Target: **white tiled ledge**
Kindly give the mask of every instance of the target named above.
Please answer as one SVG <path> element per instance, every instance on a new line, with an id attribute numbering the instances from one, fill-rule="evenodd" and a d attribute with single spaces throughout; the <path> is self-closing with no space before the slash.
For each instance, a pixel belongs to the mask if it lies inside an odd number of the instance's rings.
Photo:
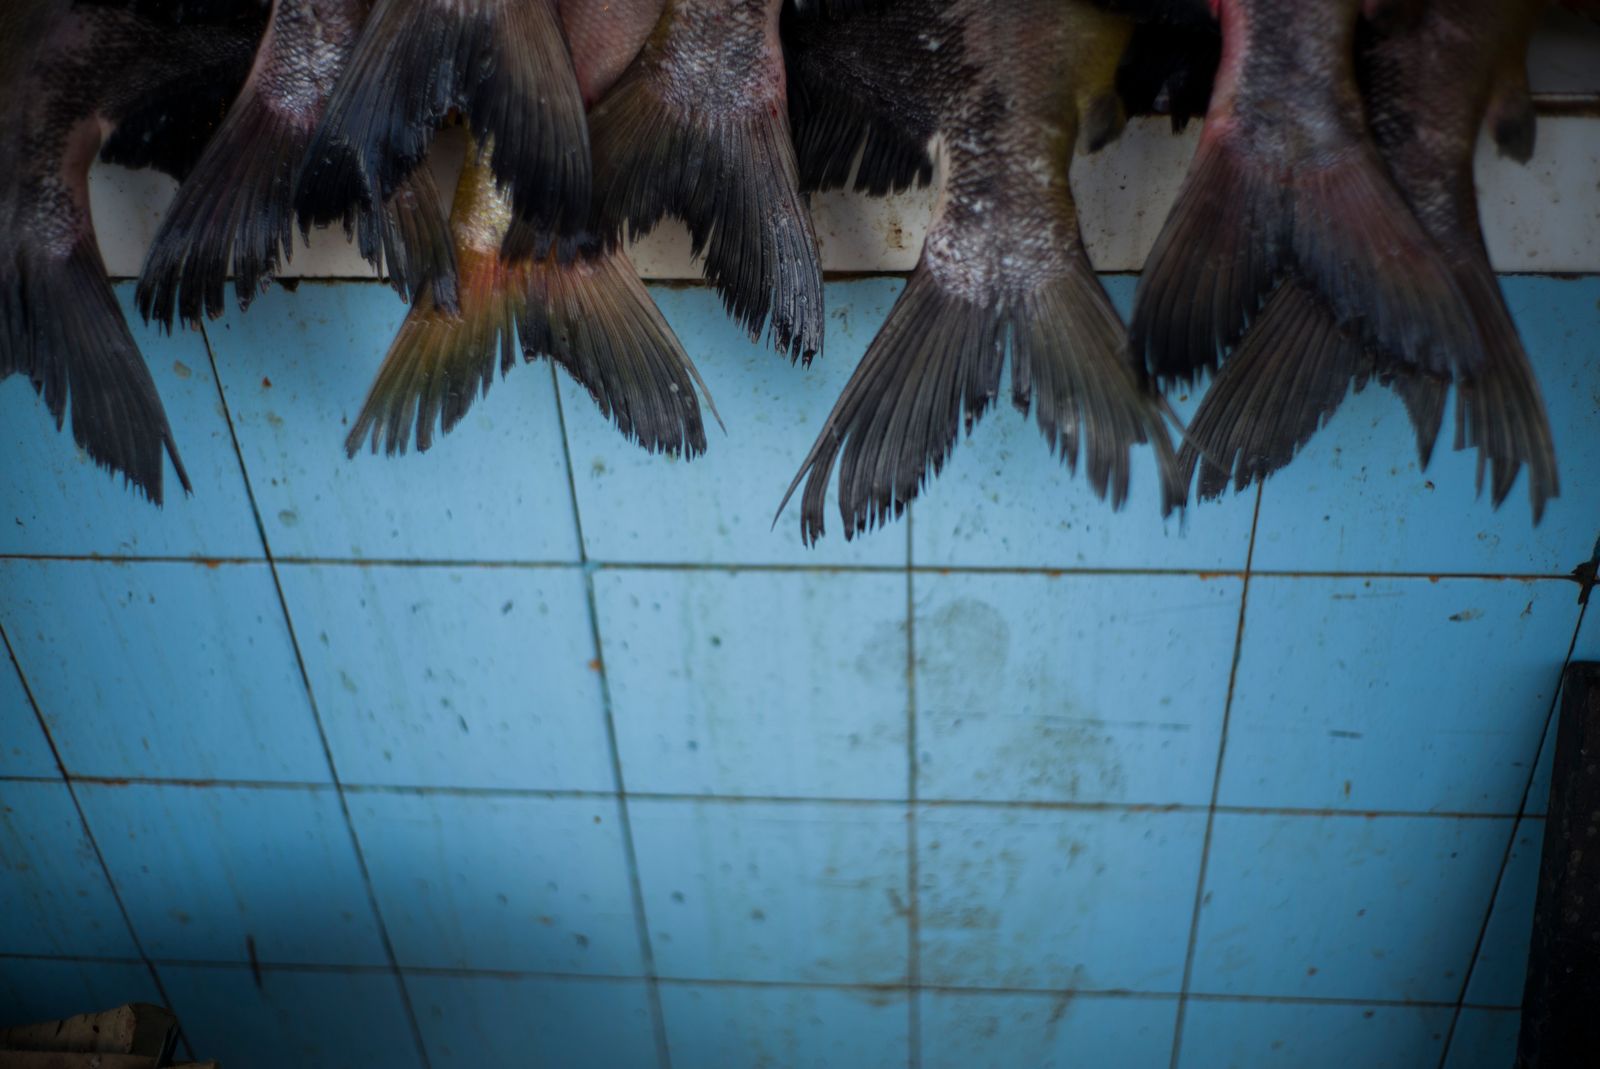
<path id="1" fill-rule="evenodd" d="M 1541 116 L 1536 156 L 1527 167 L 1499 158 L 1485 140 L 1477 160 L 1482 210 L 1493 263 L 1502 272 L 1600 273 L 1600 118 Z M 1097 155 L 1077 159 L 1073 175 L 1084 232 L 1094 264 L 1103 271 L 1139 271 L 1174 199 L 1199 133 L 1197 124 L 1175 137 L 1164 120 L 1140 120 L 1115 144 Z M 914 267 L 937 193 L 930 188 L 880 200 L 836 192 L 815 198 L 814 214 L 825 270 L 843 272 L 905 271 Z M 162 175 L 99 166 L 92 177 L 92 204 L 101 245 L 112 276 L 135 277 L 176 184 Z M 310 248 L 298 247 L 286 277 L 365 277 L 371 272 L 336 229 L 315 233 Z M 634 260 L 646 278 L 698 279 L 683 227 L 671 221 L 634 247 Z M 451 189 L 460 149 L 446 138 L 433 158 L 443 189 Z"/>
<path id="2" fill-rule="evenodd" d="M 1553 100 L 1578 98 L 1587 104 L 1580 115 L 1541 115 L 1536 156 L 1526 168 L 1498 157 L 1485 138 L 1477 163 L 1481 206 L 1491 257 L 1498 271 L 1512 273 L 1600 273 L 1600 26 L 1556 9 L 1535 39 L 1528 60 L 1534 93 Z M 1198 136 L 1198 122 L 1176 137 L 1164 119 L 1137 120 L 1119 141 L 1096 156 L 1078 158 L 1072 177 L 1092 261 L 1101 271 L 1139 271 L 1174 199 Z M 915 265 L 936 198 L 932 188 L 882 200 L 832 193 L 815 198 L 813 213 L 825 270 L 839 272 L 905 272 Z M 92 177 L 92 204 L 101 245 L 111 275 L 121 278 L 136 276 L 176 184 L 159 174 L 98 166 Z M 646 278 L 699 279 L 700 273 L 690 257 L 687 231 L 669 221 L 632 249 L 635 263 Z M 298 247 L 285 277 L 367 277 L 371 272 L 336 230 L 315 234 L 310 248 Z M 439 141 L 430 161 L 448 202 L 462 150 L 460 138 L 447 132 Z"/>

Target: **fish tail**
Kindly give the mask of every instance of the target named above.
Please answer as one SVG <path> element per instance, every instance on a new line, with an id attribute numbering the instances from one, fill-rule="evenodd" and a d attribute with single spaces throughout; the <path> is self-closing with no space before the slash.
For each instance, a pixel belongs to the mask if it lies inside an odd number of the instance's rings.
<path id="1" fill-rule="evenodd" d="M 801 189 L 807 193 L 850 187 L 877 197 L 932 183 L 934 162 L 928 138 L 900 123 L 888 121 L 841 88 L 825 54 L 813 54 L 830 30 L 827 20 L 795 14 L 785 8 L 784 43 L 790 125 Z"/>
<path id="2" fill-rule="evenodd" d="M 116 473 L 159 507 L 163 500 L 164 457 L 168 457 L 185 492 L 193 492 L 154 382 L 113 293 L 92 231 L 83 231 L 63 258 L 23 246 L 0 254 L 0 380 L 12 374 L 26 374 L 60 428 L 70 405 L 73 439 L 97 465 Z"/>
<path id="3" fill-rule="evenodd" d="M 718 117 L 668 103 L 650 77 L 650 65 L 636 61 L 590 115 L 600 229 L 606 234 L 643 234 L 669 213 L 685 220 L 697 255 L 704 254 L 707 276 L 721 295 L 725 309 L 756 338 L 768 329 L 774 348 L 804 362 L 821 349 L 823 336 L 822 271 L 809 212 L 799 188 L 797 167 L 784 103 L 754 100 L 739 114 Z"/>
<path id="4" fill-rule="evenodd" d="M 497 355 L 501 375 L 508 372 L 516 360 L 516 320 L 522 310 L 521 269 L 507 267 L 492 253 L 460 256 L 455 308 L 442 305 L 428 285 L 417 296 L 383 362 L 344 445 L 351 458 L 366 444 L 391 456 L 407 452 L 414 429 L 416 451 L 423 452 L 431 447 L 435 425 L 446 434 L 461 420 L 480 395 L 486 395 L 493 382 Z"/>
<path id="5" fill-rule="evenodd" d="M 1433 374 L 1402 366 L 1390 366 L 1380 377 L 1384 384 L 1401 400 L 1414 431 L 1421 470 L 1429 466 L 1442 424 L 1449 390 L 1449 381 Z"/>
<path id="6" fill-rule="evenodd" d="M 649 295 L 621 247 L 590 244 L 565 261 L 554 252 L 527 266 L 528 291 L 517 323 L 525 357 L 548 356 L 568 371 L 629 440 L 649 451 L 694 457 L 704 452 L 707 443 L 696 389 L 705 394 L 713 415 L 716 409 L 696 368 Z"/>
<path id="7" fill-rule="evenodd" d="M 1486 342 L 1486 359 L 1481 373 L 1458 380 L 1456 447 L 1478 449 L 1478 484 L 1481 491 L 1487 470 L 1493 503 L 1497 508 L 1509 494 L 1522 467 L 1526 464 L 1531 507 L 1535 524 L 1541 520 L 1548 501 L 1559 495 L 1559 482 L 1552 435 L 1543 399 L 1524 347 L 1516 331 L 1496 281 L 1486 266 L 1463 276 L 1466 292 L 1477 311 Z"/>
<path id="8" fill-rule="evenodd" d="M 237 302 L 244 310 L 293 253 L 293 179 L 310 137 L 310 130 L 247 89 L 177 194 L 147 254 L 135 294 L 140 313 L 170 330 L 175 317 L 193 325 L 224 312 L 224 292 L 231 265 Z"/>
<path id="9" fill-rule="evenodd" d="M 1288 253 L 1291 217 L 1285 192 L 1274 176 L 1264 173 L 1223 137 L 1203 135 L 1195 160 L 1141 275 L 1128 333 L 1133 362 L 1147 377 L 1193 384 L 1204 371 L 1214 369 L 1240 340 L 1278 280 Z"/>
<path id="10" fill-rule="evenodd" d="M 1350 329 L 1382 356 L 1442 377 L 1469 372 L 1482 365 L 1484 349 L 1473 311 L 1434 242 L 1424 233 L 1373 150 L 1364 147 L 1331 166 L 1297 176 L 1292 192 L 1294 257 L 1301 273 L 1326 298 L 1338 324 Z"/>
<path id="11" fill-rule="evenodd" d="M 801 509 L 802 537 L 811 544 L 823 535 L 826 491 L 836 459 L 839 463 L 839 506 L 846 538 L 897 517 L 922 486 L 942 469 L 963 426 L 970 430 L 996 396 L 1009 340 L 1013 362 L 1013 401 L 1021 411 L 1032 409 L 1051 450 L 1075 471 L 1081 453 L 1091 487 L 1119 507 L 1128 495 L 1131 446 L 1147 442 L 1155 447 L 1162 478 L 1164 514 L 1182 502 L 1176 462 L 1157 404 L 1142 389 L 1127 360 L 1121 323 L 1081 251 L 1069 271 L 1030 293 L 1009 301 L 990 294 L 977 299 L 944 286 L 925 261 L 915 272 L 840 397 L 779 507 L 780 514 L 804 480 Z"/>
<path id="12" fill-rule="evenodd" d="M 1363 369 L 1362 348 L 1337 327 L 1326 304 L 1305 283 L 1291 276 L 1272 294 L 1253 327 L 1216 376 L 1189 425 L 1178 459 L 1185 487 L 1199 467 L 1197 495 L 1202 501 L 1219 498 L 1231 483 L 1237 492 L 1283 468 L 1332 416 Z"/>
<path id="13" fill-rule="evenodd" d="M 312 143 L 299 183 L 297 207 L 303 218 L 319 225 L 350 217 L 352 205 L 370 206 L 393 195 L 425 156 L 436 127 L 452 109 L 460 109 L 478 141 L 494 141 L 490 164 L 497 182 L 510 193 L 517 214 L 537 220 L 582 219 L 588 212 L 590 185 L 588 138 L 582 99 L 553 0 L 491 0 L 464 6 L 451 0 L 378 0 Z"/>
<path id="14" fill-rule="evenodd" d="M 446 312 L 458 307 L 456 253 L 448 219 L 438 187 L 430 170 L 422 165 L 405 178 L 379 211 L 357 211 L 355 233 L 358 249 L 375 270 L 384 275 L 403 300 L 411 301 L 426 289 L 435 305 Z"/>

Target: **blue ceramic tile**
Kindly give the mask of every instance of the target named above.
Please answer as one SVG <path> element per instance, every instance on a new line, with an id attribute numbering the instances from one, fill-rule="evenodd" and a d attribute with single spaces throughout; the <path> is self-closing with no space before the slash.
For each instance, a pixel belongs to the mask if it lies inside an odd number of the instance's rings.
<path id="1" fill-rule="evenodd" d="M 1177 1000 L 1115 998 L 1061 994 L 925 992 L 921 998 L 922 1064 L 926 1069 L 1076 1069 L 1089 1066 L 1122 1069 L 1165 1069 L 1169 1065 Z"/>
<path id="2" fill-rule="evenodd" d="M 1519 581 L 1260 577 L 1251 584 L 1220 796 L 1224 805 L 1455 812 L 1515 813 L 1521 803 L 1577 614 L 1571 583 L 1552 581 Z"/>
<path id="3" fill-rule="evenodd" d="M 466 569 L 333 565 L 283 565 L 279 572 L 335 762 L 344 783 L 611 790 L 614 784 L 584 579 L 577 569 Z"/>
<path id="4" fill-rule="evenodd" d="M 0 554 L 260 557 L 262 546 L 201 334 L 184 330 L 170 337 L 144 325 L 134 310 L 131 283 L 116 286 L 119 300 L 157 386 L 194 493 L 187 497 L 169 461 L 164 476 L 165 506 L 159 509 L 94 463 L 74 444 L 70 424 L 60 431 L 25 377 L 15 376 L 0 385 L 0 438 L 7 461 L 0 479 Z"/>
<path id="5" fill-rule="evenodd" d="M 1413 434 L 1399 401 L 1387 390 L 1372 388 L 1349 399 L 1292 464 L 1269 481 L 1262 501 L 1254 564 L 1257 569 L 1371 572 L 1565 574 L 1592 555 L 1600 506 L 1600 482 L 1589 475 L 1600 466 L 1600 437 L 1593 432 L 1600 405 L 1593 388 L 1593 339 L 1600 330 L 1600 276 L 1569 280 L 1545 277 L 1508 277 L 1501 281 L 1544 393 L 1560 468 L 1561 490 L 1537 528 L 1532 525 L 1524 474 L 1499 512 L 1492 509 L 1487 495 L 1475 500 L 1476 452 L 1452 452 L 1454 399 L 1446 411 L 1440 443 L 1428 471 L 1418 471 Z"/>
<path id="6" fill-rule="evenodd" d="M 1469 1009 L 1462 1010 L 1454 1031 L 1443 1069 L 1505 1069 L 1514 1065 L 1521 1020 L 1520 1010 Z"/>
<path id="7" fill-rule="evenodd" d="M 277 288 L 260 297 L 245 316 L 234 311 L 208 329 L 265 530 L 276 555 L 326 558 L 493 560 L 576 560 L 577 548 L 565 458 L 549 368 L 522 365 L 476 404 L 460 425 L 424 455 L 346 457 L 342 443 L 405 313 L 405 307 L 381 284 L 306 284 L 293 295 Z"/>
<path id="8" fill-rule="evenodd" d="M 1256 497 L 1251 493 L 1162 520 L 1156 467 L 1149 447 L 1136 447 L 1128 501 L 1119 512 L 1095 495 L 1081 472 L 1075 476 L 1052 453 L 1031 417 L 1020 414 L 1009 403 L 1009 369 L 997 405 L 956 448 L 944 471 L 919 498 L 914 527 L 913 557 L 918 565 L 1069 568 L 1094 567 L 1223 570 L 1242 570 L 1247 554 Z M 1122 276 L 1105 278 L 1106 288 L 1124 316 L 1128 313 L 1136 279 Z M 1198 395 L 1174 395 L 1175 410 L 1186 421 L 1198 405 Z"/>
<path id="9" fill-rule="evenodd" d="M 129 957 L 138 953 L 65 783 L 0 781 L 0 918 L 0 953 Z"/>
<path id="10" fill-rule="evenodd" d="M 915 576 L 916 611 L 919 798 L 1206 804 L 1210 798 L 1238 618 L 1241 581 L 1233 578 L 922 574 Z"/>
<path id="11" fill-rule="evenodd" d="M 488 1066 L 546 1066 L 564 1069 L 643 1069 L 656 1063 L 656 1047 L 645 983 L 641 980 L 598 980 L 444 976 L 411 973 L 407 981 L 432 1069 L 477 1069 Z"/>
<path id="12" fill-rule="evenodd" d="M 660 989 L 672 1065 L 690 1067 L 782 1067 L 786 1069 L 905 1069 L 908 1056 L 908 1012 L 905 993 L 890 990 L 678 985 L 670 983 Z"/>
<path id="13" fill-rule="evenodd" d="M 57 1020 L 80 1014 L 110 1009 L 132 1002 L 162 1003 L 162 999 L 147 967 L 139 962 L 98 961 L 0 957 L 0 1028 L 27 1023 Z"/>
<path id="14" fill-rule="evenodd" d="M 66 767 L 74 774 L 113 777 L 314 781 L 328 779 L 328 770 L 270 572 L 265 565 L 132 564 L 0 561 L 0 614 Z"/>
<path id="15" fill-rule="evenodd" d="M 800 545 L 798 501 L 773 523 L 777 507 L 837 398 L 903 284 L 893 278 L 829 284 L 826 350 L 807 368 L 795 366 L 762 343 L 752 342 L 726 315 L 711 289 L 652 287 L 652 294 L 701 372 L 727 428 L 726 434 L 707 416 L 708 452 L 690 462 L 650 455 L 622 438 L 581 388 L 563 374 L 559 387 L 570 443 L 576 493 L 589 557 L 599 561 L 810 564 L 859 563 L 900 564 L 905 558 L 905 529 L 898 524 L 848 543 L 841 535 L 831 493 L 827 535 L 814 550 Z"/>
<path id="16" fill-rule="evenodd" d="M 217 1061 L 231 1069 L 277 1069 L 284 1066 L 313 1066 L 343 1069 L 406 1069 L 421 1065 L 396 978 L 389 972 L 347 972 L 268 969 L 256 980 L 249 969 L 163 966 L 160 972 L 196 1058 Z"/>
<path id="17" fill-rule="evenodd" d="M 602 570 L 595 575 L 595 594 L 619 746 L 627 785 L 632 792 L 904 798 L 907 791 L 906 578 L 891 574 Z"/>
<path id="18" fill-rule="evenodd" d="M 14 666 L 8 657 L 0 656 L 0 777 L 51 777 L 59 774 L 56 763 Z"/>
<path id="19" fill-rule="evenodd" d="M 1452 1011 L 1446 1008 L 1191 1000 L 1186 1013 L 1179 1069 L 1374 1069 L 1416 1069 L 1437 1064 Z"/>
<path id="20" fill-rule="evenodd" d="M 904 982 L 908 950 L 905 813 L 902 807 L 812 803 L 734 803 L 636 800 L 629 805 L 641 883 L 657 969 L 661 975 L 688 979 L 890 984 Z"/>
<path id="21" fill-rule="evenodd" d="M 314 964 L 380 964 L 386 961 L 344 817 L 332 788 L 202 788 L 160 785 L 113 786 L 85 784 L 78 787 L 84 810 L 144 948 L 152 957 L 196 961 Z"/>
<path id="22" fill-rule="evenodd" d="M 1325 817 L 1219 813 L 1214 824 L 1191 989 L 1199 993 L 1369 1000 L 1453 1001 L 1458 997 L 1498 872 L 1511 822 L 1497 819 Z"/>
<path id="23" fill-rule="evenodd" d="M 1510 855 L 1498 886 L 1489 923 L 1474 966 L 1465 1001 L 1477 1005 L 1520 1007 L 1527 970 L 1541 855 L 1546 826 L 1545 820 L 1525 818 L 1518 823 Z"/>
<path id="24" fill-rule="evenodd" d="M 349 801 L 376 893 L 400 963 L 405 966 L 642 975 L 638 936 L 628 878 L 618 808 L 613 799 L 456 796 L 447 794 L 358 792 Z"/>
<path id="25" fill-rule="evenodd" d="M 1204 813 L 1042 811 L 1016 808 L 922 808 L 917 824 L 922 980 L 935 985 L 1073 990 L 1167 992 L 1180 989 L 1205 826 Z"/>

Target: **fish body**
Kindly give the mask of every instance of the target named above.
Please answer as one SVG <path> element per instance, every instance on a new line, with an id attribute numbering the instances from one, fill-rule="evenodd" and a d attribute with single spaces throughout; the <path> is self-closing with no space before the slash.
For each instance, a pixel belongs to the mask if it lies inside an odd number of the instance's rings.
<path id="1" fill-rule="evenodd" d="M 568 370 L 624 435 L 649 450 L 692 457 L 705 450 L 706 440 L 696 389 L 705 392 L 699 374 L 650 297 L 621 246 L 571 218 L 540 226 L 519 215 L 485 162 L 485 152 L 469 152 L 450 215 L 459 270 L 458 308 L 444 307 L 425 289 L 403 325 L 345 442 L 352 456 L 366 443 L 392 454 L 405 451 L 413 433 L 419 451 L 430 447 L 435 425 L 447 433 L 492 383 L 497 362 L 503 375 L 515 365 L 518 348 L 527 361 L 546 355 Z M 561 10 L 574 46 L 574 65 L 585 99 L 599 99 L 633 58 L 625 54 L 629 37 L 641 42 L 657 20 L 660 4 L 645 0 L 566 0 Z"/>
<path id="2" fill-rule="evenodd" d="M 88 170 L 98 152 L 180 173 L 193 161 L 192 146 L 203 136 L 184 126 L 193 121 L 205 128 L 203 106 L 231 98 L 241 82 L 262 27 L 247 8 L 243 17 L 163 23 L 117 7 L 47 0 L 9 6 L 0 23 L 0 151 L 11 163 L 0 178 L 0 377 L 25 373 L 60 426 L 70 405 L 74 438 L 95 463 L 114 471 L 156 503 L 163 499 L 164 457 L 170 457 L 183 488 L 190 488 L 159 396 L 107 280 L 89 212 Z"/>
<path id="3" fill-rule="evenodd" d="M 1148 376 L 1190 382 L 1231 353 L 1279 281 L 1293 270 L 1327 303 L 1337 323 L 1401 364 L 1437 375 L 1477 367 L 1483 350 L 1466 301 L 1447 265 L 1397 191 L 1370 136 L 1355 71 L 1355 37 L 1363 0 L 1218 0 L 1222 39 L 1221 60 L 1197 154 L 1141 279 L 1130 333 L 1134 358 Z"/>
<path id="4" fill-rule="evenodd" d="M 779 18 L 783 0 L 667 0 L 643 47 L 590 114 L 597 231 L 612 240 L 645 234 L 667 215 L 682 219 L 728 312 L 755 337 L 767 332 L 778 351 L 806 360 L 822 348 L 823 300 L 820 261 L 808 208 L 801 193 L 789 127 Z"/>
<path id="5" fill-rule="evenodd" d="M 1522 0 L 1427 0 L 1411 18 L 1361 34 L 1358 67 L 1365 112 L 1375 146 L 1396 188 L 1465 299 L 1482 345 L 1478 366 L 1457 373 L 1457 448 L 1476 447 L 1496 506 L 1505 498 L 1519 471 L 1526 465 L 1535 520 L 1558 489 L 1552 440 L 1540 392 L 1488 260 L 1478 216 L 1473 167 L 1477 140 L 1487 115 L 1502 151 L 1525 159 L 1531 151 L 1534 121 L 1524 67 L 1528 40 L 1542 3 Z M 1305 280 L 1293 274 L 1282 283 L 1198 410 L 1181 460 L 1191 470 L 1205 453 L 1198 493 L 1203 497 L 1219 496 L 1231 477 L 1239 489 L 1283 466 L 1340 404 L 1350 385 L 1375 374 L 1401 395 L 1416 430 L 1420 455 L 1426 465 L 1441 423 L 1451 375 L 1418 369 L 1338 328 L 1332 310 Z"/>
<path id="6" fill-rule="evenodd" d="M 1075 143 L 1099 144 L 1118 128 L 1114 76 L 1131 27 L 1083 4 L 1038 0 L 957 0 L 938 5 L 898 5 L 861 18 L 880 19 L 886 32 L 923 46 L 906 81 L 919 85 L 945 147 L 948 179 L 917 267 L 826 422 L 789 494 L 803 481 L 801 529 L 808 542 L 823 534 L 824 497 L 834 462 L 839 461 L 839 507 L 847 538 L 897 515 L 947 459 L 962 426 L 971 427 L 998 395 L 1006 353 L 1012 358 L 1012 402 L 1024 413 L 1031 409 L 1050 447 L 1074 469 L 1081 453 L 1093 489 L 1120 505 L 1128 493 L 1131 446 L 1148 441 L 1157 449 L 1166 509 L 1173 505 L 1174 458 L 1156 406 L 1142 391 L 1127 360 L 1124 330 L 1084 251 L 1068 176 Z M 860 95 L 845 107 L 894 126 L 892 115 Z M 871 122 L 857 128 L 870 144 Z"/>
<path id="7" fill-rule="evenodd" d="M 490 163 L 496 181 L 507 190 L 519 215 L 540 222 L 587 217 L 590 194 L 590 153 L 583 104 L 555 0 L 376 0 L 312 143 L 298 181 L 296 205 L 302 219 L 323 225 L 389 200 L 423 161 L 438 126 L 452 111 L 460 112 L 479 144 L 492 145 Z"/>
<path id="8" fill-rule="evenodd" d="M 367 0 L 274 0 L 270 21 L 242 92 L 192 174 L 180 190 L 149 251 L 136 295 L 143 315 L 170 328 L 175 315 L 191 323 L 222 314 L 226 279 L 231 269 L 237 301 L 244 309 L 293 252 L 294 183 L 312 136 L 352 52 L 367 11 Z M 361 253 L 379 269 L 386 267 L 402 297 L 409 298 L 427 278 L 435 279 L 434 291 L 449 299 L 454 269 L 444 211 L 429 173 L 419 168 L 384 206 L 354 212 L 345 224 L 359 232 Z"/>

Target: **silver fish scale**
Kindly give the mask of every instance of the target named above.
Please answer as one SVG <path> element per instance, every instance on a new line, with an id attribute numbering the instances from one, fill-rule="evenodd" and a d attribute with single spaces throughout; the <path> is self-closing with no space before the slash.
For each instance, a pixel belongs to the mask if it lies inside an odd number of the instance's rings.
<path id="1" fill-rule="evenodd" d="M 655 78 L 664 101 L 676 108 L 704 113 L 746 113 L 752 100 L 781 100 L 783 67 L 776 24 L 783 0 L 671 0 L 663 17 L 667 39 L 656 60 Z"/>
<path id="2" fill-rule="evenodd" d="M 363 19 L 364 0 L 276 0 L 272 24 L 257 61 L 255 93 L 275 111 L 291 116 L 307 128 L 316 124 L 351 53 Z"/>
<path id="3" fill-rule="evenodd" d="M 1077 216 L 1067 178 L 1078 125 L 1073 49 L 1084 45 L 1076 31 L 1074 6 L 1048 0 L 963 0 L 950 11 L 963 28 L 966 86 L 949 96 L 943 122 L 949 165 L 945 211 L 928 236 L 924 259 L 943 287 L 977 304 L 1013 299 L 1069 274 L 1071 254 L 1080 244 Z"/>

